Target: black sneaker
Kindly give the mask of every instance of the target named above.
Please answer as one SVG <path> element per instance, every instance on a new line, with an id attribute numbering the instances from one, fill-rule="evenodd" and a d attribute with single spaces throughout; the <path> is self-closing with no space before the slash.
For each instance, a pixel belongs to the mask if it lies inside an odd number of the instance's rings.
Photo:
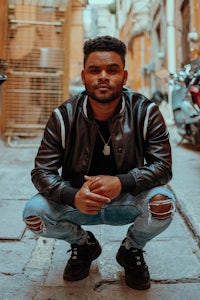
<path id="1" fill-rule="evenodd" d="M 132 288 L 138 290 L 142 290 L 150 288 L 150 277 L 149 273 L 148 268 L 144 260 L 143 254 L 143 250 L 134 248 L 130 248 L 128 251 L 123 245 L 121 245 L 116 256 L 116 259 L 119 264 L 124 267 L 125 273 L 125 280 L 127 285 Z"/>
<path id="2" fill-rule="evenodd" d="M 63 279 L 69 281 L 77 281 L 83 279 L 89 275 L 90 265 L 91 267 L 91 262 L 97 258 L 101 253 L 102 249 L 99 243 L 91 232 L 88 232 L 88 236 L 89 236 L 87 244 L 82 245 L 72 244 L 71 247 L 71 258 L 69 259 L 64 271 L 63 275 Z"/>

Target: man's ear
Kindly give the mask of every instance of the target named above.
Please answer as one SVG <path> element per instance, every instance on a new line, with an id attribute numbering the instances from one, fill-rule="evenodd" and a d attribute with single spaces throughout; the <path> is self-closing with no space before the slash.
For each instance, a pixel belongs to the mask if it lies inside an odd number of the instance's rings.
<path id="1" fill-rule="evenodd" d="M 85 83 L 85 77 L 84 70 L 81 71 L 81 76 L 83 84 Z"/>
<path id="2" fill-rule="evenodd" d="M 128 71 L 126 70 L 124 70 L 124 77 L 123 84 L 125 85 L 127 81 L 128 77 Z"/>

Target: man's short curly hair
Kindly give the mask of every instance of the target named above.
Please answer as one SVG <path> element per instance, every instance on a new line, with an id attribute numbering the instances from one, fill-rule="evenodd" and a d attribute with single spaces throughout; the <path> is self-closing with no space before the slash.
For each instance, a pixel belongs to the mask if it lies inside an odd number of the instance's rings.
<path id="1" fill-rule="evenodd" d="M 84 67 L 86 62 L 86 61 L 90 53 L 97 51 L 113 51 L 119 54 L 122 60 L 124 66 L 125 66 L 126 46 L 122 41 L 114 37 L 112 37 L 107 35 L 105 36 L 100 36 L 93 39 L 91 39 L 87 40 L 84 44 L 83 50 L 84 54 Z"/>

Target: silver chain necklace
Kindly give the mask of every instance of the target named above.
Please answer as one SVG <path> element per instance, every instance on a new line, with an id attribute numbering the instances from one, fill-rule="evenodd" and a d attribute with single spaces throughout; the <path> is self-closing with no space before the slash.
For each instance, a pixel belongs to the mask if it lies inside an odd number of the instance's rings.
<path id="1" fill-rule="evenodd" d="M 111 135 L 106 143 L 106 141 L 105 141 L 100 131 L 98 130 L 99 135 L 102 140 L 104 144 L 103 151 L 102 151 L 105 156 L 111 155 L 110 154 L 110 148 L 109 143 L 111 139 Z"/>

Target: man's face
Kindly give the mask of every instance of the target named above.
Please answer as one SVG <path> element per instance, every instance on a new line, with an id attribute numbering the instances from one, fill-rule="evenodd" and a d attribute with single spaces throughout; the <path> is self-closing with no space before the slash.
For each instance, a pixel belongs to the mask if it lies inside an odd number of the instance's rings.
<path id="1" fill-rule="evenodd" d="M 108 103 L 121 97 L 121 94 L 123 86 L 126 82 L 127 78 L 127 72 L 124 68 L 120 55 L 118 53 L 111 51 L 96 51 L 91 53 L 88 57 L 86 61 L 84 70 L 82 72 L 82 80 L 85 86 L 88 97 L 100 103 Z"/>

